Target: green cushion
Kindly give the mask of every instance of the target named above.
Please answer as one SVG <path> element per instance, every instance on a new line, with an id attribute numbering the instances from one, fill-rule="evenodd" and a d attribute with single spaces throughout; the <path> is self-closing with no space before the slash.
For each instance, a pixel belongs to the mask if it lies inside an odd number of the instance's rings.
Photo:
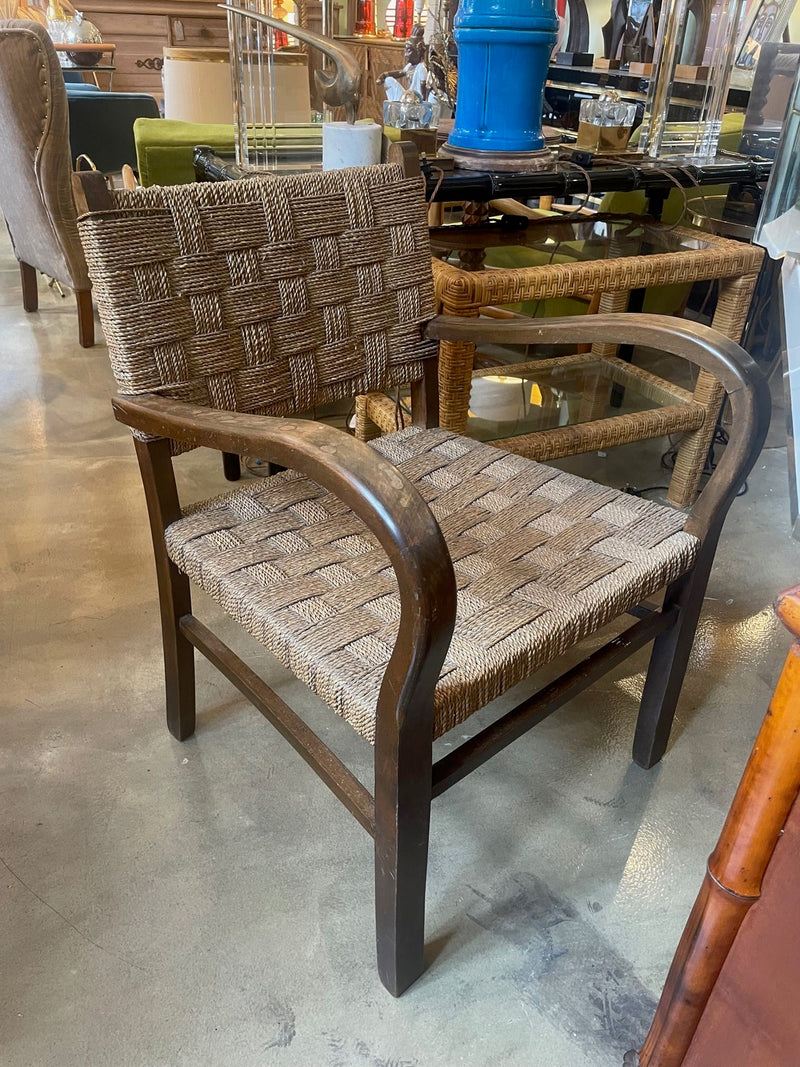
<path id="1" fill-rule="evenodd" d="M 235 146 L 235 130 L 232 125 L 220 124 L 197 124 L 157 118 L 140 118 L 135 121 L 133 128 L 137 154 L 137 165 L 140 183 L 144 186 L 184 184 L 194 182 L 193 149 L 197 144 L 207 144 L 220 153 L 232 154 Z"/>

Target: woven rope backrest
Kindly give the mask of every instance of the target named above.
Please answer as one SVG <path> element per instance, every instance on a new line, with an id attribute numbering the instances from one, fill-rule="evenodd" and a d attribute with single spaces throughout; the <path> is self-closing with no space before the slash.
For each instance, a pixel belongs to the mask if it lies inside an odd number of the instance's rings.
<path id="1" fill-rule="evenodd" d="M 345 171 L 115 192 L 115 209 L 83 216 L 80 231 L 117 383 L 123 394 L 152 392 L 216 408 L 275 415 L 309 411 L 321 404 L 417 380 L 422 376 L 422 361 L 436 354 L 436 345 L 423 339 L 423 325 L 435 312 L 425 203 L 420 179 L 403 179 L 399 167 L 375 166 Z"/>

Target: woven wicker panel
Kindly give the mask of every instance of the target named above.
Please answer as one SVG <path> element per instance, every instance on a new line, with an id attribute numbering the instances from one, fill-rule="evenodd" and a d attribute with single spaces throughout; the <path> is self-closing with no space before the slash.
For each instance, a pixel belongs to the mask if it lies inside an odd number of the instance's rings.
<path id="1" fill-rule="evenodd" d="M 276 415 L 312 410 L 316 405 L 421 378 L 421 360 L 435 355 L 436 346 L 422 339 L 422 326 L 435 312 L 422 179 L 403 180 L 399 167 L 374 167 L 293 177 L 141 189 L 114 193 L 116 210 L 85 216 L 79 226 L 117 383 L 124 394 L 154 392 L 216 408 Z"/>
<path id="2" fill-rule="evenodd" d="M 693 565 L 699 543 L 682 530 L 683 514 L 445 431 L 411 427 L 370 443 L 416 484 L 440 524 L 453 560 L 458 586 L 457 626 L 436 692 L 435 727 L 437 737 Z M 243 487 L 198 507 L 169 527 L 165 535 L 171 559 L 364 737 L 372 741 L 379 687 L 397 635 L 400 605 L 395 575 L 381 546 L 345 505 L 312 482 L 290 471 Z"/>

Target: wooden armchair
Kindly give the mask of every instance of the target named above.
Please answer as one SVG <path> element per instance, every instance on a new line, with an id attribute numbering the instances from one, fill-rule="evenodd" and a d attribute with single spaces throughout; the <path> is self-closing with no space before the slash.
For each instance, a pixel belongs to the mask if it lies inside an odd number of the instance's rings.
<path id="1" fill-rule="evenodd" d="M 79 224 L 120 394 L 113 402 L 116 417 L 132 429 L 150 515 L 161 603 L 168 729 L 180 740 L 195 731 L 194 648 L 214 663 L 290 742 L 374 839 L 378 969 L 387 990 L 399 996 L 423 971 L 424 907 L 431 800 L 647 643 L 655 641 L 636 730 L 633 758 L 646 768 L 659 761 L 665 749 L 719 533 L 726 511 L 764 442 L 770 407 L 765 381 L 742 348 L 705 328 L 642 316 L 598 316 L 589 321 L 479 323 L 435 317 L 424 187 L 391 165 L 353 171 L 117 192 Z M 688 516 L 437 428 L 437 346 L 440 339 L 484 338 L 512 342 L 590 341 L 599 331 L 604 339 L 655 344 L 713 372 L 731 396 L 735 432 L 720 465 Z M 191 613 L 190 580 L 196 583 L 375 748 L 374 796 L 248 666 Z M 171 467 L 173 454 L 198 446 L 262 456 L 288 469 L 182 512 Z M 629 625 L 587 658 L 434 763 L 433 741 L 587 636 L 627 614 Z M 292 417 L 317 405 L 411 382 L 413 425 L 367 445 L 335 429 Z M 665 586 L 662 608 L 644 602 Z"/>

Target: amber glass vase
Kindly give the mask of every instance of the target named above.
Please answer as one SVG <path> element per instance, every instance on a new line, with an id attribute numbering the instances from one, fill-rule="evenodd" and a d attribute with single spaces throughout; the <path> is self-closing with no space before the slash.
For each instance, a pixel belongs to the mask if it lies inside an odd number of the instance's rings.
<path id="1" fill-rule="evenodd" d="M 393 37 L 400 39 L 406 39 L 410 36 L 413 25 L 414 11 L 414 4 L 413 0 L 396 0 L 395 13 L 393 31 Z"/>
<path id="2" fill-rule="evenodd" d="M 355 28 L 353 32 L 355 36 L 376 36 L 376 28 L 374 0 L 358 0 L 357 4 Z"/>

